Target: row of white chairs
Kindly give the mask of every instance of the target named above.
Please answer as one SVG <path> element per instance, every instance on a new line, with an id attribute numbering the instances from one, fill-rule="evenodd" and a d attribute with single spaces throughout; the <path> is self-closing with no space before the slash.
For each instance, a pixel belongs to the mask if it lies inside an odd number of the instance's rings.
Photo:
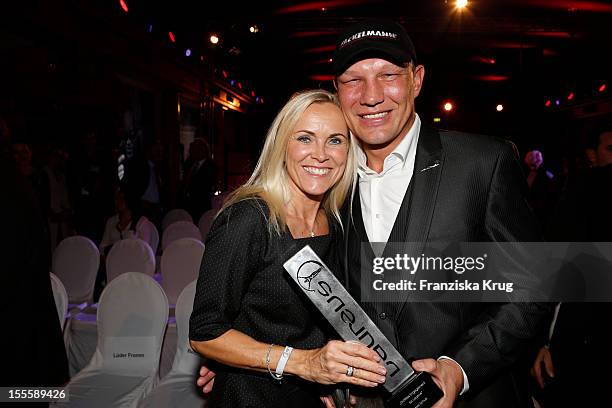
<path id="1" fill-rule="evenodd" d="M 53 252 L 52 272 L 59 277 L 67 291 L 70 304 L 74 306 L 87 304 L 92 301 L 95 282 L 100 259 L 98 250 L 90 239 L 80 236 L 75 236 L 64 239 Z M 204 244 L 199 240 L 192 238 L 181 238 L 172 242 L 162 253 L 160 269 L 162 284 L 164 289 L 172 304 L 176 302 L 179 293 L 189 282 L 197 278 L 204 249 Z M 136 271 L 152 276 L 156 273 L 156 257 L 148 244 L 136 237 L 119 241 L 113 245 L 106 258 L 106 266 L 107 282 L 110 282 L 122 273 Z"/>
<path id="2" fill-rule="evenodd" d="M 195 225 L 192 216 L 184 209 L 177 208 L 169 211 L 162 219 L 162 230 L 164 234 L 169 227 L 174 224 L 180 222 Z M 203 213 L 199 220 L 197 226 L 200 232 L 202 240 L 205 239 L 212 223 L 212 221 L 218 209 L 214 208 Z M 163 236 L 162 238 L 162 244 L 163 242 Z"/>
<path id="3" fill-rule="evenodd" d="M 189 320 L 195 295 L 196 281 L 192 281 L 182 290 L 177 302 L 175 312 L 178 336 L 176 353 L 170 370 L 160 381 L 159 376 L 160 357 L 169 313 L 168 298 L 159 284 L 150 277 L 138 272 L 127 272 L 113 280 L 103 291 L 97 311 L 98 332 L 96 350 L 88 365 L 72 378 L 66 387 L 70 402 L 60 402 L 50 405 L 57 407 L 186 407 L 204 407 L 206 403 L 201 392 L 195 385 L 198 370 L 202 363 L 200 357 L 190 349 L 188 337 Z M 61 323 L 67 308 L 67 296 L 61 282 L 52 273 L 51 278 Z"/>

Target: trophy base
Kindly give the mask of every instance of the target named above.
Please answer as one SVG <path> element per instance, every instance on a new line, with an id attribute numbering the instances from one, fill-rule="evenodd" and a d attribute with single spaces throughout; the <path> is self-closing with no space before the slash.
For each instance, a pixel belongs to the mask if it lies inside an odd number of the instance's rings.
<path id="1" fill-rule="evenodd" d="M 385 406 L 389 408 L 431 408 L 437 401 L 443 397 L 443 392 L 435 383 L 430 375 L 424 372 L 418 372 L 408 380 L 386 400 Z"/>

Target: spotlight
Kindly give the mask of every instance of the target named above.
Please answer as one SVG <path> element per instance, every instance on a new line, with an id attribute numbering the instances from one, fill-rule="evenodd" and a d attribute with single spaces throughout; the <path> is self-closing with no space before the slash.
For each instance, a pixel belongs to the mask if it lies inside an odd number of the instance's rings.
<path id="1" fill-rule="evenodd" d="M 560 105 L 560 101 L 558 100 L 559 99 L 555 100 L 555 105 L 559 106 Z"/>
<path id="2" fill-rule="evenodd" d="M 174 35 L 171 31 L 169 32 L 168 33 L 169 38 L 172 43 L 175 43 L 175 37 Z"/>
<path id="3" fill-rule="evenodd" d="M 217 35 L 213 34 L 212 34 L 209 39 L 212 44 L 217 44 L 219 41 L 219 37 Z"/>
<path id="4" fill-rule="evenodd" d="M 545 107 L 550 107 L 551 105 L 551 100 L 546 100 L 545 105 Z"/>
<path id="5" fill-rule="evenodd" d="M 191 49 L 187 48 L 185 51 L 185 55 L 186 57 L 190 57 L 192 53 Z"/>
<path id="6" fill-rule="evenodd" d="M 496 106 L 496 110 L 499 112 L 503 111 L 504 107 L 503 104 L 499 104 Z"/>
<path id="7" fill-rule="evenodd" d="M 570 92 L 568 96 L 567 95 L 567 100 L 572 100 L 574 97 L 575 96 L 573 92 Z"/>
<path id="8" fill-rule="evenodd" d="M 466 8 L 468 4 L 468 0 L 457 0 L 455 4 L 455 7 L 460 10 Z"/>
<path id="9" fill-rule="evenodd" d="M 448 112 L 452 111 L 454 108 L 453 104 L 451 102 L 447 102 L 443 104 L 443 109 Z"/>
<path id="10" fill-rule="evenodd" d="M 119 3 L 121 7 L 124 11 L 126 13 L 128 13 L 128 6 L 125 0 L 119 0 Z"/>
<path id="11" fill-rule="evenodd" d="M 598 89 L 599 92 L 601 93 L 605 91 L 607 86 L 606 87 L 606 83 L 603 83 Z"/>
<path id="12" fill-rule="evenodd" d="M 253 25 L 249 27 L 249 31 L 252 33 L 258 33 L 259 29 L 257 25 Z"/>

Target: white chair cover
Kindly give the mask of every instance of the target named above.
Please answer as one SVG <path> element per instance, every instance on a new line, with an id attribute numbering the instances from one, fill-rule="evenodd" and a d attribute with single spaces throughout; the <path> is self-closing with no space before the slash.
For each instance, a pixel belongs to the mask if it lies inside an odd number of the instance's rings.
<path id="1" fill-rule="evenodd" d="M 200 218 L 198 225 L 202 236 L 202 240 L 205 241 L 208 233 L 210 229 L 214 218 L 218 210 L 211 209 L 205 212 Z"/>
<path id="2" fill-rule="evenodd" d="M 157 229 L 153 223 L 147 219 L 147 221 L 150 225 L 151 231 L 152 231 L 151 242 L 149 242 L 149 244 L 154 254 L 157 254 L 160 238 L 159 233 Z"/>
<path id="3" fill-rule="evenodd" d="M 52 271 L 62 282 L 68 294 L 70 303 L 75 304 L 86 302 L 92 301 L 95 280 L 99 265 L 100 258 L 98 249 L 94 243 L 88 238 L 81 236 L 74 236 L 62 240 L 53 252 Z"/>
<path id="4" fill-rule="evenodd" d="M 151 248 L 146 242 L 136 238 L 130 238 L 117 241 L 110 250 L 106 259 L 106 266 L 107 282 L 111 282 L 116 277 L 126 272 L 140 272 L 153 277 L 155 270 L 155 257 Z"/>
<path id="5" fill-rule="evenodd" d="M 54 274 L 50 272 L 50 277 L 53 294 L 56 306 L 60 324 L 63 331 L 65 325 L 66 319 L 66 315 L 68 308 L 68 295 L 64 286 L 58 277 Z"/>
<path id="6" fill-rule="evenodd" d="M 206 403 L 202 391 L 194 385 L 198 371 L 203 362 L 200 356 L 191 349 L 188 336 L 189 328 L 189 318 L 192 311 L 196 288 L 196 281 L 193 281 L 184 288 L 179 297 L 176 307 L 176 322 L 178 333 L 177 349 L 171 371 L 165 376 L 154 390 L 139 404 L 139 408 L 144 408 L 189 407 L 204 407 Z"/>
<path id="7" fill-rule="evenodd" d="M 98 325 L 98 343 L 94 354 L 89 364 L 72 379 L 67 386 L 70 401 L 66 403 L 58 403 L 51 406 L 88 407 L 136 407 L 139 401 L 152 390 L 158 381 L 158 369 L 162 343 L 168 317 L 168 301 L 161 287 L 151 278 L 141 273 L 132 273 L 128 272 L 114 279 L 105 289 L 100 299 L 97 315 Z"/>
<path id="8" fill-rule="evenodd" d="M 162 285 L 171 305 L 175 304 L 179 295 L 188 284 L 198 277 L 201 262 L 204 250 L 204 244 L 200 241 L 190 238 L 181 238 L 171 243 L 164 251 L 161 258 L 161 267 Z"/>
<path id="9" fill-rule="evenodd" d="M 162 252 L 174 241 L 178 239 L 185 238 L 193 238 L 202 241 L 202 236 L 197 226 L 190 222 L 184 221 L 178 221 L 168 226 L 163 232 L 162 237 Z"/>
<path id="10" fill-rule="evenodd" d="M 178 221 L 185 221 L 193 223 L 192 217 L 186 210 L 178 208 L 171 210 L 163 217 L 162 222 L 162 230 L 164 230 L 170 225 Z"/>

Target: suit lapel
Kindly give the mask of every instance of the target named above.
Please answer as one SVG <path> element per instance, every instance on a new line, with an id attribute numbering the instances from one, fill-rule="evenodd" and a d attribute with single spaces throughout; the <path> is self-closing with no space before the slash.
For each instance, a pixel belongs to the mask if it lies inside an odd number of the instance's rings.
<path id="1" fill-rule="evenodd" d="M 411 183 L 413 184 L 410 196 L 410 203 L 407 218 L 404 225 L 404 242 L 417 245 L 405 245 L 409 252 L 415 255 L 420 254 L 428 238 L 434 210 L 444 162 L 444 156 L 438 131 L 432 128 L 422 124 L 417 147 L 414 170 Z M 405 301 L 401 303 L 398 312 L 398 316 L 409 297 L 410 291 L 405 291 Z"/>

